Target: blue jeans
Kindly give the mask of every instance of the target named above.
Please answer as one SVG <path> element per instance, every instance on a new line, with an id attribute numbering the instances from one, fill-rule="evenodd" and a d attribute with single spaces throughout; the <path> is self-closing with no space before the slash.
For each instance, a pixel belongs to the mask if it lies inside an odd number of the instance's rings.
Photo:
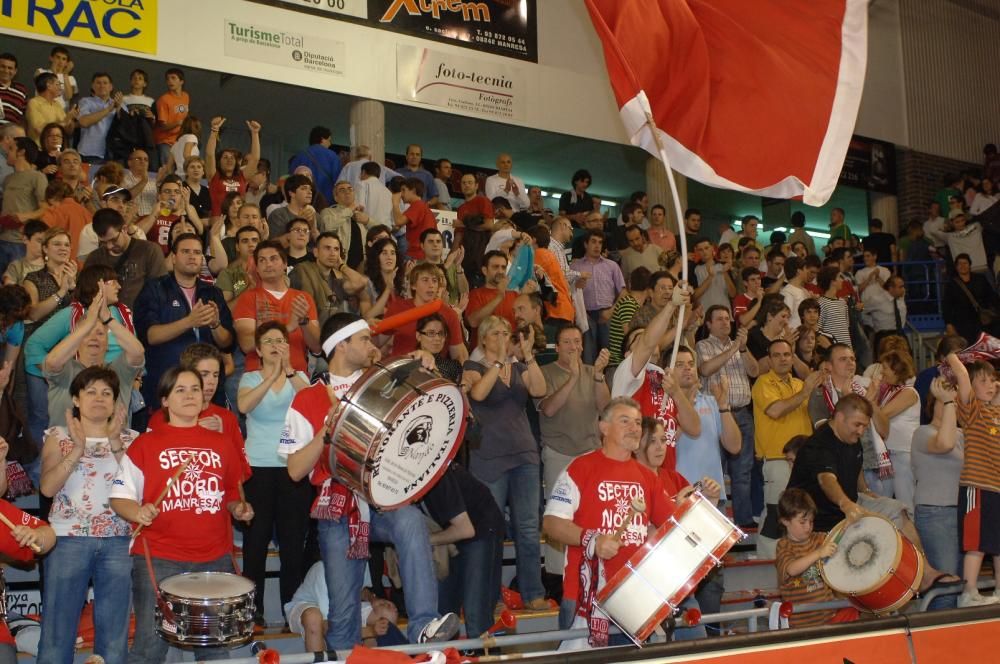
<path id="1" fill-rule="evenodd" d="M 408 620 L 407 635 L 411 643 L 416 643 L 422 630 L 429 622 L 437 617 L 437 583 L 432 561 L 428 530 L 421 512 L 413 505 L 389 512 L 372 512 L 370 526 L 371 540 L 392 543 L 398 553 Z M 349 540 L 347 519 L 336 520 L 318 520 L 318 534 L 329 597 L 328 628 L 326 638 L 328 649 L 348 650 L 361 641 L 360 596 L 367 560 L 347 559 Z"/>
<path id="2" fill-rule="evenodd" d="M 601 349 L 608 348 L 610 343 L 609 334 L 609 322 L 600 322 L 601 310 L 588 311 L 587 314 L 589 329 L 584 335 L 584 350 L 583 354 L 584 362 L 589 364 L 593 364 Z"/>
<path id="3" fill-rule="evenodd" d="M 156 149 L 155 154 L 150 154 L 150 163 L 149 167 L 151 171 L 154 171 L 160 167 L 167 164 L 169 160 L 172 148 L 172 144 L 161 143 L 156 145 Z M 156 163 L 152 163 L 155 157 Z"/>
<path id="4" fill-rule="evenodd" d="M 144 555 L 140 554 L 132 556 L 132 602 L 135 614 L 136 625 L 133 643 L 128 658 L 129 664 L 159 664 L 165 661 L 169 644 L 156 633 L 154 621 L 154 611 L 156 597 Z M 233 562 L 228 554 L 215 560 L 200 563 L 173 561 L 160 558 L 152 558 L 152 564 L 157 583 L 161 583 L 164 579 L 181 573 L 214 571 L 233 573 Z M 208 660 L 229 659 L 229 649 L 221 647 L 195 648 L 193 652 L 196 660 Z M 119 601 L 123 603 L 123 598 L 119 594 Z"/>
<path id="5" fill-rule="evenodd" d="M 540 468 L 538 464 L 523 464 L 506 471 L 501 478 L 493 482 L 484 481 L 501 510 L 509 506 L 516 553 L 516 570 L 519 592 L 525 602 L 544 597 L 545 592 L 541 577 L 541 560 L 539 522 L 540 492 Z"/>
<path id="6" fill-rule="evenodd" d="M 94 604 L 95 654 L 101 655 L 108 664 L 123 664 L 127 657 L 127 636 L 130 605 L 127 599 L 132 585 L 128 537 L 80 537 L 60 536 L 44 564 L 44 610 L 37 662 L 59 664 L 73 661 L 75 643 L 81 611 L 86 600 L 89 582 L 93 581 L 95 597 Z"/>
<path id="7" fill-rule="evenodd" d="M 439 583 L 438 607 L 441 612 L 453 612 L 458 614 L 464 609 L 465 628 L 468 638 L 476 638 L 490 628 L 494 621 L 494 610 L 500 594 L 503 548 L 503 533 L 492 531 L 486 533 L 477 533 L 477 539 L 457 542 L 458 555 L 449 560 L 449 575 Z"/>
<path id="8" fill-rule="evenodd" d="M 738 525 L 748 525 L 753 523 L 754 510 L 751 495 L 751 476 L 754 463 L 754 425 L 752 408 L 747 407 L 733 410 L 732 414 L 740 430 L 742 437 L 740 452 L 736 455 L 725 453 L 725 460 L 731 484 L 731 494 L 730 498 L 733 504 L 734 518 Z M 692 478 L 693 481 L 701 478 Z"/>
<path id="9" fill-rule="evenodd" d="M 918 504 L 915 508 L 914 523 L 920 537 L 928 563 L 943 573 L 962 575 L 962 556 L 959 544 L 958 521 L 958 506 L 939 506 Z M 933 610 L 955 608 L 957 604 L 957 595 L 950 595 L 936 598 L 930 602 L 928 609 Z"/>
<path id="10" fill-rule="evenodd" d="M 0 240 L 0 274 L 6 271 L 9 264 L 25 256 L 26 254 L 26 245 L 20 242 L 13 242 Z"/>

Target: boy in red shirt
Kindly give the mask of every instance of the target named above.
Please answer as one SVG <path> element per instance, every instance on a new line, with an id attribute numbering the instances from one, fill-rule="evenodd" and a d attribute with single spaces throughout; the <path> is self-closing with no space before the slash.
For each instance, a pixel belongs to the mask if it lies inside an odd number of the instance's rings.
<path id="1" fill-rule="evenodd" d="M 423 200 L 424 185 L 422 181 L 414 177 L 404 180 L 399 192 L 392 195 L 393 203 L 392 210 L 394 225 L 398 227 L 406 227 L 407 257 L 414 260 L 424 260 L 424 254 L 420 241 L 421 234 L 428 229 L 437 228 L 437 222 L 436 217 L 427 204 Z M 400 201 L 409 205 L 405 212 L 400 211 Z"/>

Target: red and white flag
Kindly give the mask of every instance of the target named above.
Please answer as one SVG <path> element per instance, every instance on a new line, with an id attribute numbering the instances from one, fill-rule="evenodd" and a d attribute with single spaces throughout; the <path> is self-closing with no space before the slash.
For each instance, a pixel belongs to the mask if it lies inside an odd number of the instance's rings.
<path id="1" fill-rule="evenodd" d="M 585 0 L 593 22 L 602 41 L 609 75 L 631 142 L 660 157 L 649 119 L 654 123 L 672 168 L 705 184 L 776 198 L 802 197 L 807 205 L 824 205 L 836 186 L 856 120 L 865 76 L 867 41 L 867 0 Z"/>

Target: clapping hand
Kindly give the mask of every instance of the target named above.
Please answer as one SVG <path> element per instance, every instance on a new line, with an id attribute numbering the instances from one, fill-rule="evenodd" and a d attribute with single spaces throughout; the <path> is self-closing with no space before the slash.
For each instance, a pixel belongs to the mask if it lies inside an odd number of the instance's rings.
<path id="1" fill-rule="evenodd" d="M 292 302 L 291 310 L 292 320 L 297 324 L 309 317 L 309 305 L 304 295 L 299 293 Z"/>
<path id="2" fill-rule="evenodd" d="M 595 376 L 601 375 L 609 363 L 610 357 L 608 349 L 602 348 L 594 362 L 594 370 Z"/>

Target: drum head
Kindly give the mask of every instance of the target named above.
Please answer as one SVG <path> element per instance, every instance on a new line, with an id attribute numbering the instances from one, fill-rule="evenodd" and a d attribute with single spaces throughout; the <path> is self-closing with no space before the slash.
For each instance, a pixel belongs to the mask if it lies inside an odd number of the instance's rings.
<path id="1" fill-rule="evenodd" d="M 223 599 L 242 596 L 254 590 L 255 584 L 244 577 L 232 573 L 214 572 L 194 572 L 180 574 L 166 578 L 160 584 L 160 589 L 164 592 L 179 597 L 205 599 Z"/>
<path id="2" fill-rule="evenodd" d="M 463 394 L 457 385 L 443 380 L 434 385 L 421 387 L 425 394 L 412 392 L 398 404 L 388 429 L 376 442 L 371 458 L 370 471 L 366 482 L 373 504 L 384 509 L 392 509 L 418 500 L 433 485 L 452 459 L 464 433 L 466 408 Z"/>
<path id="3" fill-rule="evenodd" d="M 823 566 L 823 573 L 829 585 L 836 590 L 846 593 L 863 591 L 876 586 L 896 563 L 898 552 L 898 532 L 890 521 L 878 516 L 865 516 L 848 527 L 844 521 L 828 534 L 828 540 L 840 538 L 837 551 Z"/>

